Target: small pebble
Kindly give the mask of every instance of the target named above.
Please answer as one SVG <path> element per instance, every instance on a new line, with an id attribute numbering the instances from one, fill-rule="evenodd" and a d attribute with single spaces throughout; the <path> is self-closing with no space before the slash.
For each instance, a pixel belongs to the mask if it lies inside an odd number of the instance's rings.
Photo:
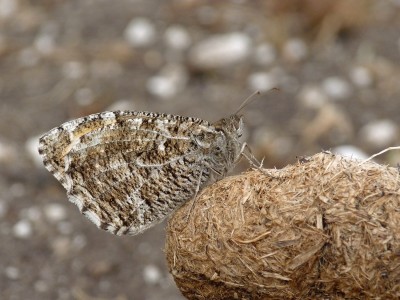
<path id="1" fill-rule="evenodd" d="M 37 51 L 42 54 L 45 55 L 49 55 L 53 53 L 55 48 L 55 44 L 53 36 L 48 34 L 41 34 L 37 36 L 34 42 L 34 45 Z"/>
<path id="2" fill-rule="evenodd" d="M 328 102 L 328 98 L 327 96 L 322 89 L 317 86 L 309 85 L 305 85 L 299 93 L 298 97 L 302 105 L 307 108 L 316 109 L 320 108 Z"/>
<path id="3" fill-rule="evenodd" d="M 0 18 L 5 18 L 3 19 L 10 17 L 17 11 L 18 7 L 18 1 L 16 0 L 0 0 Z"/>
<path id="4" fill-rule="evenodd" d="M 46 282 L 47 281 L 41 280 L 39 280 L 34 283 L 34 287 L 35 291 L 42 293 L 48 291 L 49 288 Z"/>
<path id="5" fill-rule="evenodd" d="M 184 89 L 188 80 L 188 75 L 186 71 L 182 66 L 178 65 L 167 65 L 162 69 L 158 75 L 151 77 L 148 81 L 146 86 L 149 93 L 163 100 L 167 100 L 175 96 L 179 92 Z"/>
<path id="6" fill-rule="evenodd" d="M 37 222 L 42 219 L 42 214 L 40 209 L 36 206 L 32 206 L 22 211 L 21 215 L 25 217 L 30 221 L 34 223 Z"/>
<path id="7" fill-rule="evenodd" d="M 108 111 L 125 110 L 135 110 L 135 106 L 133 100 L 121 99 L 108 106 L 106 110 Z"/>
<path id="8" fill-rule="evenodd" d="M 186 29 L 182 26 L 178 25 L 174 25 L 169 27 L 168 27 L 164 35 L 164 38 L 167 45 L 169 47 L 176 50 L 184 50 L 188 48 L 191 44 L 191 38 L 189 34 Z"/>
<path id="9" fill-rule="evenodd" d="M 302 40 L 298 38 L 294 38 L 287 40 L 283 48 L 283 53 L 284 57 L 290 61 L 297 62 L 298 62 L 306 58 L 308 54 L 308 47 L 306 43 Z"/>
<path id="10" fill-rule="evenodd" d="M 277 83 L 277 81 L 275 77 L 271 74 L 267 72 L 258 72 L 250 75 L 248 79 L 248 85 L 250 90 L 258 90 L 262 92 L 264 92 L 276 87 Z"/>
<path id="11" fill-rule="evenodd" d="M 13 232 L 15 237 L 23 239 L 30 237 L 32 234 L 32 227 L 30 222 L 26 220 L 21 220 L 15 224 L 13 228 Z"/>
<path id="12" fill-rule="evenodd" d="M 51 247 L 55 256 L 56 256 L 59 258 L 64 258 L 68 256 L 68 255 L 71 251 L 71 242 L 69 238 L 67 237 L 56 237 L 51 240 Z"/>
<path id="13" fill-rule="evenodd" d="M 322 87 L 325 93 L 329 96 L 334 99 L 343 99 L 348 98 L 351 94 L 351 88 L 348 82 L 343 79 L 339 77 L 329 77 L 324 80 L 322 84 Z"/>
<path id="14" fill-rule="evenodd" d="M 358 66 L 360 67 L 356 67 L 351 70 L 350 77 L 353 83 L 358 86 L 361 87 L 367 87 L 371 85 L 373 81 L 372 75 L 370 71 L 367 68 Z"/>
<path id="15" fill-rule="evenodd" d="M 114 266 L 112 262 L 105 260 L 96 261 L 91 263 L 88 267 L 88 270 L 91 276 L 96 277 L 100 277 L 108 274 L 113 270 Z"/>
<path id="16" fill-rule="evenodd" d="M 261 66 L 268 66 L 272 64 L 273 64 L 276 59 L 276 51 L 274 47 L 270 44 L 268 43 L 264 43 L 262 44 L 257 46 L 255 50 L 254 57 L 256 64 L 260 65 Z"/>
<path id="17" fill-rule="evenodd" d="M 351 145 L 342 145 L 337 147 L 336 147 L 333 149 L 332 150 L 333 153 L 352 158 L 362 160 L 364 160 L 368 158 L 368 155 L 363 151 L 355 146 Z"/>
<path id="18" fill-rule="evenodd" d="M 5 268 L 5 274 L 8 279 L 15 280 L 19 278 L 20 276 L 20 272 L 18 268 L 11 266 L 9 266 Z"/>
<path id="19" fill-rule="evenodd" d="M 64 65 L 62 67 L 62 72 L 65 77 L 69 79 L 79 79 L 83 77 L 86 72 L 84 65 L 80 62 L 76 61 L 71 61 L 64 63 Z"/>
<path id="20" fill-rule="evenodd" d="M 192 66 L 204 70 L 227 67 L 245 60 L 250 55 L 251 47 L 251 40 L 249 36 L 239 32 L 234 32 L 228 34 L 212 36 L 196 44 L 190 51 L 189 56 L 189 60 Z"/>
<path id="21" fill-rule="evenodd" d="M 39 154 L 38 151 L 39 141 L 40 135 L 37 136 L 29 137 L 25 143 L 25 149 L 28 154 L 37 167 L 42 168 L 43 168 L 43 160 Z"/>
<path id="22" fill-rule="evenodd" d="M 149 284 L 155 284 L 159 282 L 161 280 L 162 276 L 160 269 L 157 266 L 153 265 L 146 265 L 143 271 L 143 277 L 145 282 Z"/>
<path id="23" fill-rule="evenodd" d="M 380 149 L 384 147 L 390 146 L 394 146 L 393 143 L 397 141 L 397 138 L 399 131 L 397 124 L 391 120 L 386 119 L 382 120 L 379 120 L 371 122 L 363 126 L 360 131 L 360 135 L 364 142 L 365 142 L 371 147 L 375 149 Z"/>
<path id="24" fill-rule="evenodd" d="M 131 20 L 125 30 L 124 34 L 125 38 L 130 45 L 134 47 L 145 47 L 151 45 L 155 40 L 156 36 L 156 32 L 155 28 L 153 24 L 150 20 L 143 18 L 136 18 Z"/>
<path id="25" fill-rule="evenodd" d="M 66 218 L 66 214 L 67 215 L 65 207 L 63 205 L 55 203 L 51 203 L 46 205 L 45 204 L 44 211 L 45 215 L 48 220 L 52 222 L 58 222 Z"/>

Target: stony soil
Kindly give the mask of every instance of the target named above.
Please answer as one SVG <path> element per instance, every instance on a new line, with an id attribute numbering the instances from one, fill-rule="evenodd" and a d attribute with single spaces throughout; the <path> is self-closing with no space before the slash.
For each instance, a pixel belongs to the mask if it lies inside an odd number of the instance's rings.
<path id="1" fill-rule="evenodd" d="M 200 117 L 212 121 L 234 112 L 243 100 L 255 90 L 266 92 L 244 110 L 247 141 L 259 159 L 265 156 L 264 166 L 279 167 L 295 161 L 297 157 L 329 149 L 363 158 L 387 147 L 399 144 L 400 96 L 400 1 L 335 0 L 322 3 L 318 0 L 290 1 L 230 1 L 180 0 L 58 1 L 0 0 L 0 258 L 0 299 L 183 299 L 166 269 L 163 247 L 165 231 L 163 223 L 137 237 L 117 237 L 99 230 L 79 214 L 78 210 L 69 202 L 62 187 L 42 166 L 36 151 L 38 136 L 67 120 L 104 110 L 125 109 L 153 111 Z M 400 152 L 393 151 L 379 159 L 395 166 L 400 159 Z M 250 167 L 244 161 L 235 172 Z"/>

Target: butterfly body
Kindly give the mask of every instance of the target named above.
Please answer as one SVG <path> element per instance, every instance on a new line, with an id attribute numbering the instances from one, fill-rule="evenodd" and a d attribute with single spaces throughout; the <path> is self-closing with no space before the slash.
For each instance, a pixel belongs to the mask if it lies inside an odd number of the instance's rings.
<path id="1" fill-rule="evenodd" d="M 99 113 L 67 122 L 51 130 L 40 138 L 39 152 L 47 169 L 57 178 L 67 191 L 68 198 L 98 227 L 118 235 L 127 234 L 133 235 L 139 233 L 161 221 L 181 205 L 195 196 L 197 192 L 206 185 L 225 176 L 234 166 L 240 156 L 243 143 L 239 139 L 243 129 L 242 118 L 236 114 L 212 124 L 206 121 L 196 118 L 146 112 L 117 111 Z"/>

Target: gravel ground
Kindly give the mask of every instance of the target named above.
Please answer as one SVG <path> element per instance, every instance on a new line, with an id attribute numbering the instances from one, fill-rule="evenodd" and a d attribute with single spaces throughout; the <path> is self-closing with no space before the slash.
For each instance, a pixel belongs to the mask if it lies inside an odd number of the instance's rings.
<path id="1" fill-rule="evenodd" d="M 0 299 L 182 299 L 166 267 L 163 251 L 164 223 L 136 237 L 117 237 L 97 229 L 69 202 L 61 186 L 43 167 L 37 153 L 38 136 L 67 120 L 105 110 L 126 109 L 163 112 L 198 117 L 214 121 L 235 111 L 242 101 L 256 89 L 265 92 L 245 109 L 246 137 L 256 157 L 263 158 L 265 167 L 280 167 L 295 161 L 297 157 L 329 149 L 348 155 L 366 157 L 389 146 L 399 145 L 400 95 L 400 1 L 339 0 L 322 2 L 317 0 L 291 1 L 220 1 L 181 0 L 57 1 L 0 0 L 0 258 Z M 379 158 L 385 163 L 396 165 L 400 160 L 400 152 L 393 151 Z M 235 172 L 250 167 L 244 161 Z"/>

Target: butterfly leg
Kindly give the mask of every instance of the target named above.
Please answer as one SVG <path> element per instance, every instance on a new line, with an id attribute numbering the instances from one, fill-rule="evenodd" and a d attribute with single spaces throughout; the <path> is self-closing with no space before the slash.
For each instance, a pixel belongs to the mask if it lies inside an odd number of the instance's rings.
<path id="1" fill-rule="evenodd" d="M 263 165 L 264 157 L 260 163 L 257 159 L 256 159 L 247 143 L 243 143 L 243 144 L 240 151 L 240 155 L 241 155 L 247 159 L 250 164 L 254 167 L 258 169 L 262 169 Z M 248 153 L 248 154 L 245 153 L 246 149 Z"/>
<path id="2" fill-rule="evenodd" d="M 248 143 L 243 143 L 240 153 L 240 154 L 246 158 L 252 167 L 258 170 L 264 174 L 270 177 L 274 178 L 278 178 L 277 176 L 272 174 L 271 172 L 267 171 L 267 169 L 263 168 L 264 157 L 260 163 L 255 157 L 252 152 L 250 147 L 246 144 Z M 247 149 L 248 153 L 245 152 Z"/>

